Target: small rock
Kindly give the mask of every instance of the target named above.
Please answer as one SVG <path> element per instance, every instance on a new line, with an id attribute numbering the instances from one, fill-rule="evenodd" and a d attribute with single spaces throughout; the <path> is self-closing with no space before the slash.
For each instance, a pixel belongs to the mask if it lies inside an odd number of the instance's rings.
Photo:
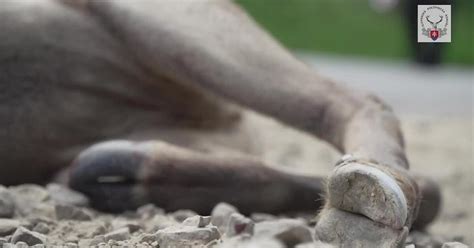
<path id="1" fill-rule="evenodd" d="M 137 209 L 137 213 L 141 216 L 142 219 L 148 219 L 152 218 L 156 215 L 163 215 L 165 214 L 164 210 L 157 207 L 153 204 L 147 204 L 142 206 Z"/>
<path id="2" fill-rule="evenodd" d="M 144 243 L 142 242 L 150 243 L 150 244 L 156 241 L 156 236 L 153 234 L 145 233 L 143 233 L 136 237 L 136 242 L 134 243 Z"/>
<path id="3" fill-rule="evenodd" d="M 97 220 L 93 221 L 87 221 L 76 223 L 76 229 L 78 232 L 76 233 L 82 237 L 89 238 L 97 237 L 96 236 L 105 234 L 107 231 L 107 227 L 105 223 L 101 220 Z"/>
<path id="4" fill-rule="evenodd" d="M 447 242 L 442 245 L 442 248 L 468 248 L 468 246 L 462 243 L 458 242 Z"/>
<path id="5" fill-rule="evenodd" d="M 130 232 L 128 227 L 124 227 L 111 232 L 104 235 L 105 241 L 115 240 L 116 241 L 120 241 L 125 240 L 130 238 Z"/>
<path id="6" fill-rule="evenodd" d="M 320 241 L 314 241 L 316 242 L 311 242 L 299 244 L 294 247 L 297 248 L 337 248 L 337 246 L 334 246 L 330 244 L 324 243 Z"/>
<path id="7" fill-rule="evenodd" d="M 114 247 L 118 246 L 118 241 L 112 239 L 108 241 L 107 244 L 109 247 Z"/>
<path id="8" fill-rule="evenodd" d="M 3 247 L 3 244 L 8 243 L 8 240 L 4 238 L 0 238 L 0 247 Z"/>
<path id="9" fill-rule="evenodd" d="M 43 234 L 48 234 L 50 231 L 50 227 L 49 229 L 48 225 L 43 222 L 39 222 L 41 223 L 36 224 L 32 230 L 33 231 Z"/>
<path id="10" fill-rule="evenodd" d="M 302 243 L 311 242 L 312 238 L 311 231 L 302 220 L 292 219 L 280 219 L 276 220 L 270 221 L 265 221 L 258 223 L 256 223 L 254 228 L 255 236 L 260 236 L 273 237 L 279 240 L 287 246 L 289 247 L 293 247 L 297 244 Z"/>
<path id="11" fill-rule="evenodd" d="M 142 228 L 140 224 L 136 221 L 126 219 L 118 217 L 114 219 L 113 219 L 111 223 L 111 226 L 113 230 L 116 230 L 125 227 L 129 229 L 130 233 L 133 233 L 141 229 Z"/>
<path id="12" fill-rule="evenodd" d="M 260 222 L 264 221 L 275 220 L 277 218 L 276 216 L 264 213 L 254 213 L 249 217 L 255 222 Z"/>
<path id="13" fill-rule="evenodd" d="M 18 227 L 12 236 L 11 242 L 16 244 L 16 243 L 21 241 L 31 246 L 38 244 L 45 244 L 46 240 L 46 237 L 40 233 L 34 232 L 22 227 Z"/>
<path id="14" fill-rule="evenodd" d="M 228 222 L 229 222 L 230 216 L 234 213 L 238 213 L 238 210 L 233 206 L 229 204 L 225 203 L 220 203 L 216 205 L 212 211 L 211 216 L 211 223 L 216 226 L 217 226 L 220 232 L 223 233 L 226 231 Z"/>
<path id="15" fill-rule="evenodd" d="M 89 205 L 89 201 L 87 197 L 83 194 L 79 192 L 75 191 L 72 190 L 61 185 L 53 183 L 47 185 L 47 190 L 52 200 L 57 204 L 64 205 L 68 205 L 81 207 L 85 207 Z"/>
<path id="16" fill-rule="evenodd" d="M 218 229 L 214 226 L 210 226 L 199 228 L 188 226 L 173 226 L 159 231 L 155 233 L 156 239 L 161 247 L 180 247 L 205 245 L 212 241 L 221 238 Z"/>
<path id="17" fill-rule="evenodd" d="M 29 247 L 27 243 L 20 241 L 15 244 L 17 248 L 28 248 Z"/>
<path id="18" fill-rule="evenodd" d="M 0 219 L 0 236 L 6 236 L 12 234 L 21 224 L 21 222 L 17 220 L 11 219 Z"/>
<path id="19" fill-rule="evenodd" d="M 93 245 L 91 243 L 93 239 L 80 239 L 78 243 L 78 246 L 81 247 L 92 247 Z"/>
<path id="20" fill-rule="evenodd" d="M 204 227 L 210 224 L 211 220 L 211 217 L 209 216 L 203 216 L 197 215 L 195 216 L 189 217 L 183 221 L 183 225 L 198 227 Z"/>
<path id="21" fill-rule="evenodd" d="M 415 248 L 415 245 L 413 244 L 408 244 L 410 245 L 406 245 L 405 248 Z"/>
<path id="22" fill-rule="evenodd" d="M 39 244 L 32 246 L 32 248 L 45 248 L 46 246 L 42 244 Z"/>
<path id="23" fill-rule="evenodd" d="M 238 236 L 235 236 L 227 240 L 221 244 L 217 245 L 218 248 L 273 248 L 282 248 L 286 247 L 279 241 L 275 239 L 268 237 L 264 237 L 254 238 L 246 237 L 246 235 L 242 235 Z"/>
<path id="24" fill-rule="evenodd" d="M 101 244 L 100 242 L 97 246 L 100 248 L 108 248 L 107 243 L 103 242 Z"/>
<path id="25" fill-rule="evenodd" d="M 242 234 L 246 234 L 253 235 L 254 231 L 254 222 L 250 219 L 246 217 L 239 213 L 232 213 L 230 217 L 228 223 L 225 234 L 229 237 L 231 237 Z"/>
<path id="26" fill-rule="evenodd" d="M 440 240 L 435 237 L 432 236 L 420 231 L 414 231 L 410 232 L 406 240 L 406 243 L 414 244 L 415 246 L 428 247 L 441 247 L 443 243 L 444 242 Z"/>
<path id="27" fill-rule="evenodd" d="M 37 224 L 42 223 L 49 225 L 55 224 L 56 222 L 57 221 L 50 218 L 38 216 L 33 216 L 35 217 L 26 218 L 27 221 L 31 227 L 32 228 L 37 225 Z"/>
<path id="28" fill-rule="evenodd" d="M 65 247 L 70 248 L 77 248 L 78 246 L 78 244 L 70 242 L 66 243 Z"/>
<path id="29" fill-rule="evenodd" d="M 105 243 L 105 239 L 104 235 L 99 235 L 97 236 L 96 236 L 91 240 L 89 244 L 90 246 L 94 246 L 98 245 L 102 243 Z"/>
<path id="30" fill-rule="evenodd" d="M 16 213 L 21 216 L 27 216 L 31 215 L 44 216 L 50 217 L 54 216 L 54 209 L 50 203 L 50 197 L 48 192 L 43 188 L 37 185 L 24 184 L 8 188 L 12 196 L 14 196 L 14 200 L 16 208 Z"/>
<path id="31" fill-rule="evenodd" d="M 148 232 L 153 233 L 159 230 L 169 227 L 174 226 L 179 224 L 173 217 L 162 215 L 156 215 L 151 221 L 147 221 L 144 226 L 145 226 L 145 231 Z"/>
<path id="32" fill-rule="evenodd" d="M 10 192 L 3 186 L 0 185 L 0 218 L 9 218 L 13 217 L 15 208 L 14 199 Z"/>
<path id="33" fill-rule="evenodd" d="M 56 215 L 57 219 L 62 220 L 79 220 L 83 221 L 92 220 L 92 213 L 90 213 L 87 209 L 73 206 L 69 205 L 56 205 L 55 207 Z"/>
<path id="34" fill-rule="evenodd" d="M 191 210 L 187 210 L 186 209 L 182 210 L 178 210 L 170 214 L 175 220 L 179 222 L 183 222 L 186 219 L 193 216 L 197 215 L 197 213 Z"/>

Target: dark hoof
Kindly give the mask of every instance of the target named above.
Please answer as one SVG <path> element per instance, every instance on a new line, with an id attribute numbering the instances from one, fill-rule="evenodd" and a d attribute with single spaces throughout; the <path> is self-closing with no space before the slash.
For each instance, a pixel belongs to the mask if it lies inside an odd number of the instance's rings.
<path id="1" fill-rule="evenodd" d="M 86 194 L 91 200 L 92 206 L 100 210 L 111 212 L 120 212 L 131 209 L 134 209 L 145 203 L 143 194 L 140 194 L 141 188 L 137 181 L 137 176 L 143 163 L 147 158 L 145 154 L 136 149 L 132 142 L 124 141 L 113 141 L 102 143 L 94 146 L 82 152 L 73 163 L 70 174 L 69 181 L 69 186 L 73 189 Z"/>
<path id="2" fill-rule="evenodd" d="M 438 215 L 441 209 L 442 201 L 441 191 L 439 187 L 436 182 L 431 179 L 425 177 L 421 177 L 417 176 L 416 180 L 421 192 L 422 197 L 420 205 L 420 209 L 418 215 L 413 224 L 412 228 L 418 230 L 422 230 L 426 228 L 429 224 L 433 222 Z"/>

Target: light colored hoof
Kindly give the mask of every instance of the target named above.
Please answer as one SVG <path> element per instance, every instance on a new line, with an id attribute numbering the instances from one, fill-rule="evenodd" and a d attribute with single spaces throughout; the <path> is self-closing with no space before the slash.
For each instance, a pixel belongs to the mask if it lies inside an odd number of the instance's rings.
<path id="1" fill-rule="evenodd" d="M 408 228 L 404 227 L 398 230 L 373 221 L 363 216 L 333 208 L 322 210 L 321 216 L 315 228 L 315 238 L 323 242 L 339 247 L 348 247 L 352 248 L 363 247 L 376 247 L 383 248 L 404 247 L 405 241 L 408 234 Z"/>
<path id="2" fill-rule="evenodd" d="M 408 213 L 407 201 L 402 190 L 395 180 L 380 169 L 372 166 L 352 162 L 350 163 L 336 167 L 332 174 L 329 177 L 327 188 L 329 206 L 339 209 L 354 213 L 361 214 L 376 222 L 389 226 L 395 229 L 400 229 L 406 224 Z"/>

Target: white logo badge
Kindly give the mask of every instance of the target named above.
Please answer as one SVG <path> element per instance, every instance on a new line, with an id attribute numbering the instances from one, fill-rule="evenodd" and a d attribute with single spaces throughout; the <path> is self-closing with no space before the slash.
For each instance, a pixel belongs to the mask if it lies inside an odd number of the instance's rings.
<path id="1" fill-rule="evenodd" d="M 451 5 L 418 5 L 418 42 L 423 43 L 429 42 L 434 43 L 451 42 Z"/>

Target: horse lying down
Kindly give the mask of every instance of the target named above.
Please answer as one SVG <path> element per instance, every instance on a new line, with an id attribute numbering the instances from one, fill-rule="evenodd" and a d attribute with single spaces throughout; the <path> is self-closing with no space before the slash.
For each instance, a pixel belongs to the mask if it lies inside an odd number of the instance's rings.
<path id="1" fill-rule="evenodd" d="M 373 244 L 382 238 L 387 247 L 401 245 L 410 227 L 423 228 L 435 217 L 440 205 L 438 188 L 435 184 L 410 172 L 398 120 L 389 107 L 373 95 L 353 91 L 318 74 L 294 57 L 254 23 L 245 13 L 230 1 L 220 0 L 177 1 L 157 0 L 112 1 L 74 0 L 3 0 L 0 12 L 0 178 L 0 184 L 45 183 L 59 175 L 68 186 L 89 196 L 95 208 L 106 211 L 119 212 L 151 202 L 169 211 L 184 208 L 207 214 L 217 202 L 228 202 L 238 207 L 243 213 L 258 212 L 276 213 L 322 209 L 316 231 L 320 240 L 341 245 Z M 241 118 L 242 108 L 249 108 L 324 140 L 345 154 L 324 183 L 322 178 L 288 174 L 272 168 L 252 155 L 252 138 Z M 324 206 L 317 202 L 325 194 Z"/>

